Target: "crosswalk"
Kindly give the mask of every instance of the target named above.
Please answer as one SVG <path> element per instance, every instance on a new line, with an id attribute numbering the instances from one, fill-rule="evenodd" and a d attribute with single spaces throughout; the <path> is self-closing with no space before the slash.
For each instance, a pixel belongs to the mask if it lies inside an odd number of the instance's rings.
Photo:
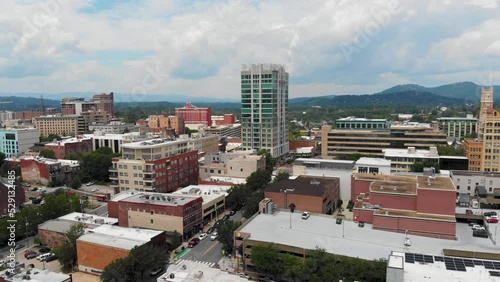
<path id="1" fill-rule="evenodd" d="M 185 262 L 191 263 L 195 263 L 207 265 L 209 267 L 213 267 L 217 264 L 216 263 L 203 261 L 198 261 L 194 260 L 196 261 L 190 260 L 181 259 L 176 262 L 177 265 L 181 265 L 183 263 L 187 263 Z"/>

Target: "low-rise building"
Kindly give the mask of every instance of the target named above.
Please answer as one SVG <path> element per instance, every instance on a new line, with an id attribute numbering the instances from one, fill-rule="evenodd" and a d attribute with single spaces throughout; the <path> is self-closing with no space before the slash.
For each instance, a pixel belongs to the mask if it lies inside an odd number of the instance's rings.
<path id="1" fill-rule="evenodd" d="M 192 197 L 202 197 L 203 202 L 202 205 L 202 211 L 203 223 L 205 224 L 210 221 L 219 217 L 219 215 L 223 213 L 225 209 L 225 199 L 228 194 L 228 190 L 232 187 L 229 186 L 215 185 L 190 185 L 180 189 L 172 193 L 174 195 L 184 195 Z"/>
<path id="2" fill-rule="evenodd" d="M 77 135 L 76 137 L 72 138 L 68 138 L 53 142 L 45 144 L 45 149 L 52 150 L 55 154 L 56 159 L 64 159 L 68 154 L 75 153 L 80 153 L 89 152 L 93 150 L 92 145 L 92 139 L 81 135 Z"/>
<path id="3" fill-rule="evenodd" d="M 199 175 L 201 180 L 208 179 L 213 176 L 222 177 L 226 177 L 247 178 L 252 173 L 260 169 L 265 169 L 266 164 L 265 155 L 255 155 L 231 153 L 215 152 L 209 152 L 205 157 L 205 165 L 199 166 Z"/>
<path id="4" fill-rule="evenodd" d="M 110 134 L 122 134 L 127 132 L 135 132 L 139 130 L 139 126 L 136 125 L 131 123 L 125 123 L 118 121 L 110 121 L 109 124 L 101 125 L 90 125 L 89 128 L 90 131 L 98 132 L 102 132 Z"/>
<path id="5" fill-rule="evenodd" d="M 107 133 L 102 131 L 98 131 L 93 134 L 85 134 L 84 136 L 92 139 L 92 147 L 94 151 L 102 147 L 108 147 L 112 149 L 114 153 L 122 153 L 122 144 L 125 144 L 135 142 L 143 141 L 154 138 L 152 134 L 142 134 L 138 132 L 133 132 L 121 134 L 117 134 Z"/>
<path id="6" fill-rule="evenodd" d="M 58 182 L 63 183 L 71 179 L 75 176 L 79 169 L 79 162 L 75 160 L 53 159 L 49 159 L 41 157 L 36 157 L 29 156 L 25 157 L 21 157 L 19 160 L 21 167 L 21 173 L 23 181 L 45 185 Z"/>
<path id="7" fill-rule="evenodd" d="M 129 228 L 105 224 L 88 231 L 83 235 L 77 239 L 77 244 L 78 270 L 99 275 L 109 264 L 118 259 L 127 257 L 133 248 L 149 244 L 156 246 L 162 249 L 165 249 L 166 236 L 164 231 L 153 230 L 149 229 Z"/>
<path id="8" fill-rule="evenodd" d="M 450 170 L 450 177 L 457 189 L 457 194 L 466 194 L 477 199 L 479 204 L 485 206 L 500 205 L 500 172 L 486 172 L 470 171 Z"/>
<path id="9" fill-rule="evenodd" d="M 353 170 L 353 173 L 359 173 L 380 174 L 391 174 L 391 161 L 386 159 L 376 158 L 370 158 L 362 157 L 355 162 L 355 166 Z"/>
<path id="10" fill-rule="evenodd" d="M 462 140 L 465 136 L 475 134 L 478 132 L 478 119 L 474 118 L 472 114 L 468 114 L 465 118 L 459 117 L 445 117 L 437 118 L 438 126 L 440 130 L 446 133 L 448 137 L 452 137 L 458 140 Z"/>
<path id="11" fill-rule="evenodd" d="M 208 152 L 218 151 L 220 138 L 219 136 L 209 136 L 203 133 L 192 133 L 190 138 L 187 134 L 179 135 L 179 140 L 186 140 L 188 149 L 193 150 L 198 150 L 199 155 L 203 155 Z"/>
<path id="12" fill-rule="evenodd" d="M 200 130 L 204 132 L 208 135 L 215 135 L 220 137 L 233 138 L 241 138 L 241 124 L 230 124 L 228 125 L 219 125 L 201 128 Z"/>
<path id="13" fill-rule="evenodd" d="M 24 265 L 24 271 L 22 271 L 13 276 L 9 276 L 5 275 L 7 270 L 3 271 L 0 271 L 0 282 L 23 282 L 27 281 L 38 282 L 73 282 L 72 278 L 67 274 L 59 272 L 51 271 L 48 269 L 41 269 L 27 266 L 29 265 Z"/>
<path id="14" fill-rule="evenodd" d="M 337 209 L 340 198 L 340 182 L 339 178 L 333 177 L 325 177 L 299 176 L 298 178 L 283 180 L 273 185 L 265 190 L 265 197 L 271 199 L 277 206 L 277 208 L 286 209 L 293 203 L 298 210 L 306 211 L 323 214 L 331 214 Z"/>
<path id="15" fill-rule="evenodd" d="M 140 192 L 123 192 L 112 198 L 108 203 L 108 213 L 110 217 L 118 218 L 119 226 L 128 227 L 146 228 L 165 231 L 171 236 L 175 231 L 183 235 L 184 238 L 188 238 L 197 232 L 202 228 L 202 204 L 203 200 L 201 195 L 167 194 Z"/>
<path id="16" fill-rule="evenodd" d="M 236 123 L 237 122 L 237 118 L 235 114 L 224 114 L 224 116 L 216 116 L 212 115 L 211 117 L 212 121 L 212 125 L 232 125 Z"/>
<path id="17" fill-rule="evenodd" d="M 390 175 L 359 174 L 359 173 L 352 176 L 351 190 L 351 199 L 355 204 L 353 210 L 354 220 L 373 224 L 373 228 L 397 232 L 454 240 L 456 239 L 456 220 L 455 216 L 456 192 L 455 186 L 449 177 Z"/>
<path id="18" fill-rule="evenodd" d="M 114 218 L 105 217 L 89 214 L 73 212 L 64 216 L 62 216 L 56 219 L 46 221 L 38 226 L 38 237 L 42 243 L 52 248 L 61 246 L 66 240 L 65 236 L 73 225 L 84 224 L 86 228 L 93 229 L 104 224 L 115 225 L 118 223 L 118 219 Z"/>
<path id="19" fill-rule="evenodd" d="M 408 172 L 413 171 L 412 167 L 415 163 L 422 162 L 434 162 L 439 165 L 439 157 L 438 152 L 436 147 L 432 147 L 428 150 L 418 150 L 414 147 L 410 147 L 406 149 L 386 149 L 382 150 L 384 154 L 384 158 L 391 161 L 391 172 Z"/>
<path id="20" fill-rule="evenodd" d="M 176 135 L 180 135 L 184 134 L 185 125 L 182 117 L 177 115 L 171 116 L 173 115 L 166 115 L 163 114 L 159 115 L 150 115 L 148 118 L 148 126 L 151 128 L 167 128 L 174 129 Z"/>
<path id="21" fill-rule="evenodd" d="M 29 148 L 39 141 L 40 135 L 38 129 L 34 128 L 16 129 L 10 128 L 5 129 L 0 129 L 0 152 L 3 153 L 8 157 L 14 157 L 25 152 L 29 151 Z"/>

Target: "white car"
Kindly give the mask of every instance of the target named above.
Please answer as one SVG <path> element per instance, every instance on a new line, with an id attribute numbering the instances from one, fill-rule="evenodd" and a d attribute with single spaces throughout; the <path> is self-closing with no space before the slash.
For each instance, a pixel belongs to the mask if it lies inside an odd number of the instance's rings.
<path id="1" fill-rule="evenodd" d="M 302 215 L 302 219 L 308 219 L 310 217 L 310 213 L 308 212 L 303 212 Z"/>
<path id="2" fill-rule="evenodd" d="M 210 239 L 210 240 L 215 241 L 218 237 L 218 232 L 216 231 L 214 231 L 211 236 Z"/>
<path id="3" fill-rule="evenodd" d="M 207 236 L 207 233 L 202 233 L 199 237 L 200 240 L 205 240 L 203 239 L 207 238 L 208 234 Z"/>
<path id="4" fill-rule="evenodd" d="M 93 187 L 92 192 L 95 192 L 99 190 L 98 188 L 94 188 Z"/>
<path id="5" fill-rule="evenodd" d="M 89 182 L 85 185 L 90 186 L 94 185 L 94 182 Z"/>
<path id="6" fill-rule="evenodd" d="M 404 245 L 408 247 L 412 245 L 411 244 L 410 238 L 405 238 Z"/>
<path id="7" fill-rule="evenodd" d="M 248 274 L 244 273 L 238 273 L 238 275 L 239 277 L 249 279 L 250 277 Z"/>
<path id="8" fill-rule="evenodd" d="M 483 226 L 475 224 L 475 225 L 472 226 L 472 230 L 485 230 L 485 228 Z"/>

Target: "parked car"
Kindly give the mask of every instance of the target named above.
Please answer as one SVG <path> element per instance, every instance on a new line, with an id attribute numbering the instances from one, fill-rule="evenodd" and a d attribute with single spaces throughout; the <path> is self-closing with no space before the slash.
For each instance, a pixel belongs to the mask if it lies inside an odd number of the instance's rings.
<path id="1" fill-rule="evenodd" d="M 225 216 L 221 219 L 224 221 L 228 220 L 230 217 L 229 215 L 223 215 Z"/>
<path id="2" fill-rule="evenodd" d="M 51 254 L 51 255 L 45 258 L 44 260 L 45 262 L 49 262 L 53 261 L 57 259 L 57 256 L 53 254 Z"/>
<path id="3" fill-rule="evenodd" d="M 487 222 L 490 223 L 498 223 L 499 221 L 498 217 L 489 217 L 491 218 L 487 218 Z"/>
<path id="4" fill-rule="evenodd" d="M 32 200 L 36 199 L 36 197 L 32 196 L 31 196 L 27 199 Z"/>
<path id="5" fill-rule="evenodd" d="M 37 258 L 37 260 L 41 261 L 45 261 L 46 259 L 47 258 L 55 254 L 51 253 L 45 253 L 40 255 Z"/>
<path id="6" fill-rule="evenodd" d="M 408 247 L 411 246 L 411 242 L 410 238 L 406 237 L 408 238 L 405 238 L 404 245 Z"/>
<path id="7" fill-rule="evenodd" d="M 359 221 L 358 223 L 358 227 L 364 227 L 364 222 L 363 221 Z"/>
<path id="8" fill-rule="evenodd" d="M 218 237 L 218 232 L 216 231 L 214 231 L 211 236 L 210 239 L 211 241 L 215 241 Z"/>
<path id="9" fill-rule="evenodd" d="M 307 220 L 310 216 L 310 213 L 308 212 L 303 212 L 302 215 L 302 219 L 303 219 Z"/>
<path id="10" fill-rule="evenodd" d="M 89 182 L 85 185 L 87 186 L 91 186 L 94 185 L 94 182 Z"/>
<path id="11" fill-rule="evenodd" d="M 336 220 L 336 224 L 342 224 L 342 219 L 341 218 L 337 218 Z"/>
<path id="12" fill-rule="evenodd" d="M 192 248 L 197 245 L 200 241 L 200 239 L 198 238 L 194 238 L 190 240 L 188 244 L 188 248 Z"/>
<path id="13" fill-rule="evenodd" d="M 24 257 L 27 258 L 29 255 L 34 254 L 38 254 L 36 252 L 32 251 L 27 251 L 24 253 Z"/>
<path id="14" fill-rule="evenodd" d="M 34 252 L 26 256 L 25 254 L 25 257 L 27 259 L 29 259 L 36 258 L 39 254 L 35 252 Z"/>
<path id="15" fill-rule="evenodd" d="M 15 246 L 15 250 L 18 250 L 23 248 L 26 246 L 23 244 L 18 244 Z"/>
<path id="16" fill-rule="evenodd" d="M 92 192 L 96 192 L 100 189 L 97 188 L 94 188 L 93 187 Z"/>
<path id="17" fill-rule="evenodd" d="M 480 225 L 475 224 L 472 226 L 472 230 L 485 230 L 485 229 L 484 227 Z"/>
<path id="18" fill-rule="evenodd" d="M 244 273 L 238 273 L 238 276 L 242 278 L 250 279 L 250 276 L 248 274 Z"/>
<path id="19" fill-rule="evenodd" d="M 149 274 L 150 274 L 151 277 L 153 277 L 157 275 L 165 269 L 162 267 L 158 267 L 156 268 L 151 270 Z"/>
<path id="20" fill-rule="evenodd" d="M 485 230 L 474 230 L 473 233 L 473 237 L 477 237 L 488 238 L 489 236 L 487 231 Z"/>
<path id="21" fill-rule="evenodd" d="M 30 191 L 36 191 L 39 189 L 36 187 L 32 188 L 31 187 Z"/>
<path id="22" fill-rule="evenodd" d="M 205 240 L 203 239 L 207 238 L 208 234 L 207 236 L 207 233 L 204 233 L 200 234 L 199 239 L 201 240 Z"/>
<path id="23" fill-rule="evenodd" d="M 46 253 L 48 253 L 52 250 L 48 247 L 42 247 L 44 248 L 40 248 L 39 251 L 41 254 Z"/>
<path id="24" fill-rule="evenodd" d="M 30 187 L 32 186 L 28 183 L 22 183 L 22 186 L 30 188 L 28 187 Z"/>
<path id="25" fill-rule="evenodd" d="M 214 231 L 214 227 L 210 227 L 210 229 L 209 227 L 206 233 L 210 234 Z"/>
<path id="26" fill-rule="evenodd" d="M 237 212 L 235 210 L 231 210 L 229 214 L 231 216 L 232 216 Z"/>
<path id="27" fill-rule="evenodd" d="M 264 276 L 260 275 L 262 276 L 259 276 L 259 281 L 262 282 L 274 282 L 271 278 Z"/>
<path id="28" fill-rule="evenodd" d="M 496 216 L 498 214 L 496 212 L 492 211 L 488 212 L 485 212 L 484 215 L 486 217 Z"/>

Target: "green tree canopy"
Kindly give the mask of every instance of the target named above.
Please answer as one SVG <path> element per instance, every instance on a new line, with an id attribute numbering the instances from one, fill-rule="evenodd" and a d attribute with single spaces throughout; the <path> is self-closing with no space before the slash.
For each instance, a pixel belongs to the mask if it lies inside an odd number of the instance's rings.
<path id="1" fill-rule="evenodd" d="M 52 159 L 56 159 L 56 157 L 55 152 L 49 149 L 42 149 L 39 154 L 40 158 L 41 157 Z"/>
<path id="2" fill-rule="evenodd" d="M 237 228 L 241 226 L 241 222 L 237 222 L 230 220 L 225 220 L 227 221 L 222 221 L 222 223 L 217 227 L 218 237 L 218 241 L 222 244 L 222 248 L 227 251 L 230 252 L 232 251 L 234 244 L 234 232 Z"/>
<path id="3" fill-rule="evenodd" d="M 255 191 L 265 189 L 271 180 L 271 172 L 267 170 L 263 170 L 259 169 L 251 174 L 247 178 L 246 187 L 253 191 Z"/>
<path id="4" fill-rule="evenodd" d="M 437 148 L 439 156 L 465 156 L 465 149 L 462 147 L 455 148 L 455 146 L 451 145 L 437 145 Z"/>
<path id="5" fill-rule="evenodd" d="M 79 237 L 84 234 L 85 228 L 86 228 L 85 224 L 79 223 L 80 224 L 75 224 L 71 226 L 69 231 L 64 235 L 65 239 L 60 247 L 58 247 L 53 250 L 57 257 L 59 261 L 65 268 L 69 269 L 73 269 L 74 266 L 77 260 L 77 253 L 76 242 Z"/>

